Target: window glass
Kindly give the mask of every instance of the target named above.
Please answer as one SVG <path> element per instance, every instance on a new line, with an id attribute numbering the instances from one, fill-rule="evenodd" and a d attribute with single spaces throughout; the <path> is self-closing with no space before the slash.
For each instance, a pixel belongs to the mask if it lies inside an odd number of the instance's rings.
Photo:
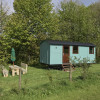
<path id="1" fill-rule="evenodd" d="M 78 46 L 73 46 L 73 52 L 74 54 L 78 54 Z"/>
<path id="2" fill-rule="evenodd" d="M 69 51 L 69 47 L 65 46 L 67 47 L 64 47 L 64 53 L 67 53 L 68 55 Z"/>
<path id="3" fill-rule="evenodd" d="M 90 47 L 90 51 L 89 49 L 90 54 L 94 54 L 94 47 Z"/>

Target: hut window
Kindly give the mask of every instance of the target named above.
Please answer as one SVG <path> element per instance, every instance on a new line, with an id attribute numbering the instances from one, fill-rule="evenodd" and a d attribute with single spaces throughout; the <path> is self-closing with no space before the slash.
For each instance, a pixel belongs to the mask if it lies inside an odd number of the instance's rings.
<path id="1" fill-rule="evenodd" d="M 73 54 L 78 54 L 78 46 L 73 46 Z"/>
<path id="2" fill-rule="evenodd" d="M 64 50 L 65 55 L 67 53 L 68 55 L 69 51 L 69 47 L 67 45 L 66 47 L 65 45 Z"/>
<path id="3" fill-rule="evenodd" d="M 89 54 L 94 54 L 94 47 L 89 47 Z"/>

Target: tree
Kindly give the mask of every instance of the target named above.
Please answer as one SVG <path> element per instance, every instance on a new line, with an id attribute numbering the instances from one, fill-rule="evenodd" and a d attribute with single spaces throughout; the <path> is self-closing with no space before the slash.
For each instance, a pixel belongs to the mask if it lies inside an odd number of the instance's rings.
<path id="1" fill-rule="evenodd" d="M 59 23 L 60 27 L 59 25 L 60 29 L 60 33 L 61 37 L 65 40 L 74 41 L 87 42 L 91 42 L 93 39 L 95 34 L 94 31 L 95 29 L 94 24 L 94 20 L 92 20 L 91 12 L 88 8 L 83 5 L 79 5 L 79 3 L 75 2 L 73 2 L 72 0 L 68 2 L 61 2 L 61 9 L 57 12 L 59 13 L 60 25 Z"/>
<path id="2" fill-rule="evenodd" d="M 0 2 L 0 33 L 1 35 L 4 31 L 5 25 L 8 17 L 7 14 L 8 10 L 3 8 L 5 8 L 5 6 L 3 6 L 2 1 L 2 0 Z"/>
<path id="3" fill-rule="evenodd" d="M 39 46 L 41 41 L 47 39 L 53 38 L 58 31 L 58 25 L 56 24 L 58 21 L 56 17 L 57 15 L 53 12 L 52 7 L 51 0 L 15 0 L 14 3 L 14 7 L 15 13 L 11 15 L 6 27 L 5 35 L 5 39 L 6 37 L 7 41 L 9 41 L 10 45 L 14 47 L 17 52 L 16 51 L 17 55 L 16 60 L 17 61 L 20 63 L 22 60 L 26 62 L 27 63 L 31 64 L 39 62 Z"/>
<path id="4" fill-rule="evenodd" d="M 99 57 L 100 55 L 100 17 L 99 19 L 100 13 L 100 0 L 99 1 L 93 4 L 92 4 L 88 7 L 91 11 L 92 13 L 92 17 L 95 22 L 94 21 L 95 31 L 95 39 L 94 43 L 96 44 L 97 48 L 96 47 L 97 53 L 97 57 Z"/>
<path id="5" fill-rule="evenodd" d="M 8 18 L 7 11 L 8 10 L 4 9 L 2 2 L 2 0 L 0 2 L 0 64 L 6 64 L 9 60 L 9 56 L 10 56 L 7 51 L 8 47 L 8 45 L 6 44 L 8 44 L 5 40 L 3 34 L 5 30 L 6 23 Z"/>

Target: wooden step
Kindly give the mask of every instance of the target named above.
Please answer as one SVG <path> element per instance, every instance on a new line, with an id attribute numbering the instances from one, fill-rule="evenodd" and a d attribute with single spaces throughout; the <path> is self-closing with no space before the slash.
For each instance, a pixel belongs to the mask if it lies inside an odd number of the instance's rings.
<path id="1" fill-rule="evenodd" d="M 62 66 L 63 70 L 67 72 L 69 72 L 70 68 L 71 65 L 72 67 L 72 71 L 75 69 L 71 63 L 63 63 Z"/>
<path id="2" fill-rule="evenodd" d="M 61 65 L 70 65 L 70 63 L 64 63 Z"/>

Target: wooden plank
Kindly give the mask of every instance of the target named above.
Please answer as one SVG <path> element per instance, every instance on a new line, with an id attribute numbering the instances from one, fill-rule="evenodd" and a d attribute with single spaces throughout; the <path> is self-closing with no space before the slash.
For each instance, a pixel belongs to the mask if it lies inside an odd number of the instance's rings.
<path id="1" fill-rule="evenodd" d="M 72 83 L 72 64 L 70 64 L 69 71 L 69 79 Z"/>
<path id="2" fill-rule="evenodd" d="M 21 69 L 19 69 L 19 91 L 21 88 Z"/>
<path id="3" fill-rule="evenodd" d="M 28 65 L 24 63 L 21 62 L 21 68 L 22 66 L 21 70 L 23 74 L 27 73 L 27 69 Z"/>

